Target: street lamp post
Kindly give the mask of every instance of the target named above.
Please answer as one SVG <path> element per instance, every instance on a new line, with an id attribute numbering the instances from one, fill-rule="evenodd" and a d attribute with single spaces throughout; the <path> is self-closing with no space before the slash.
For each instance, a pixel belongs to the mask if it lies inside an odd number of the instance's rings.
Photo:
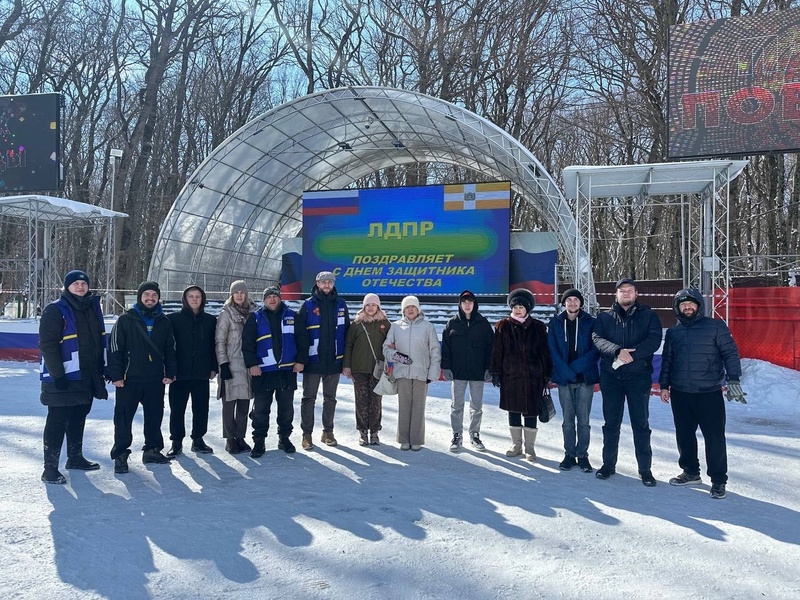
<path id="1" fill-rule="evenodd" d="M 115 241 L 114 218 L 110 215 L 107 230 L 107 250 L 106 273 L 107 291 L 105 301 L 105 314 L 110 314 L 113 289 L 116 287 L 115 282 Z M 114 211 L 116 166 L 117 159 L 121 158 L 123 154 L 123 150 L 110 148 L 111 167 L 110 205 L 109 210 Z"/>

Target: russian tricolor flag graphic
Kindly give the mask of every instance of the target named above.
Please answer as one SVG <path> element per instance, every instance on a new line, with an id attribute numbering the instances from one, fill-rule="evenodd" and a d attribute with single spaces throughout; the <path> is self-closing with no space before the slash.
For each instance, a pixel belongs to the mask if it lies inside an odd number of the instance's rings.
<path id="1" fill-rule="evenodd" d="M 355 215 L 359 213 L 359 190 L 340 190 L 335 193 L 329 191 L 313 192 L 305 192 L 303 195 L 303 214 L 307 216 L 346 215 Z"/>

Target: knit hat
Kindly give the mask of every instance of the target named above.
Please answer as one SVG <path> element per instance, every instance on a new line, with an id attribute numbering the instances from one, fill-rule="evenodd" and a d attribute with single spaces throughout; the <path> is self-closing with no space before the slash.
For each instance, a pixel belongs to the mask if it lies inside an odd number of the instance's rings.
<path id="1" fill-rule="evenodd" d="M 137 290 L 137 303 L 141 304 L 142 299 L 142 295 L 145 291 L 152 290 L 156 292 L 160 299 L 160 288 L 158 283 L 154 281 L 145 281 L 140 284 Z"/>
<path id="2" fill-rule="evenodd" d="M 410 295 L 412 296 L 407 296 L 403 298 L 401 305 L 401 312 L 403 312 L 406 308 L 410 306 L 415 306 L 418 310 L 420 307 L 419 301 L 416 296 Z"/>
<path id="3" fill-rule="evenodd" d="M 530 313 L 536 303 L 534 294 L 525 288 L 519 288 L 514 290 L 509 294 L 507 302 L 509 307 L 512 308 L 517 305 L 523 306 L 526 310 L 526 312 Z"/>
<path id="4" fill-rule="evenodd" d="M 584 298 L 580 291 L 574 288 L 572 288 L 567 290 L 562 294 L 561 299 L 561 304 L 565 305 L 567 299 L 571 297 L 577 298 L 580 302 L 580 306 L 583 307 L 584 303 Z"/>
<path id="5" fill-rule="evenodd" d="M 88 287 L 90 285 L 90 281 L 88 275 L 84 272 L 80 270 L 72 270 L 65 275 L 64 284 L 64 290 L 68 289 L 70 285 L 76 281 L 85 281 Z"/>
<path id="6" fill-rule="evenodd" d="M 622 286 L 627 284 L 632 286 L 636 289 L 636 284 L 633 278 L 622 278 L 618 280 L 616 284 L 615 289 L 619 289 Z"/>
<path id="7" fill-rule="evenodd" d="M 334 273 L 330 271 L 322 271 L 317 274 L 316 279 L 317 282 L 324 281 L 330 281 L 335 283 L 336 277 Z"/>
<path id="8" fill-rule="evenodd" d="M 265 288 L 262 295 L 262 299 L 266 299 L 268 296 L 273 295 L 278 296 L 276 297 L 281 298 L 281 289 L 276 286 L 270 286 Z"/>
<path id="9" fill-rule="evenodd" d="M 364 297 L 362 304 L 362 308 L 369 304 L 376 304 L 380 309 L 381 303 L 380 299 L 378 295 L 373 293 L 367 293 Z"/>
<path id="10" fill-rule="evenodd" d="M 244 280 L 235 280 L 230 286 L 230 293 L 231 297 L 235 292 L 243 292 L 249 295 L 246 283 Z"/>

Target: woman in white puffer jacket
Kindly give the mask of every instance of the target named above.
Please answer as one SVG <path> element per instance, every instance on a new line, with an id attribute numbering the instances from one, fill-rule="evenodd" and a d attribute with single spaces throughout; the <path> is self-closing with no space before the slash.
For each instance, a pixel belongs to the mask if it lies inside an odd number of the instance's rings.
<path id="1" fill-rule="evenodd" d="M 403 299 L 401 306 L 402 318 L 393 323 L 383 345 L 384 354 L 387 360 L 394 363 L 393 374 L 398 386 L 398 412 L 397 441 L 400 445 L 401 450 L 420 450 L 425 441 L 425 409 L 428 385 L 431 381 L 438 380 L 440 375 L 440 360 L 441 352 L 437 334 L 434 325 L 426 320 L 419 307 L 419 300 L 414 296 L 408 296 Z"/>

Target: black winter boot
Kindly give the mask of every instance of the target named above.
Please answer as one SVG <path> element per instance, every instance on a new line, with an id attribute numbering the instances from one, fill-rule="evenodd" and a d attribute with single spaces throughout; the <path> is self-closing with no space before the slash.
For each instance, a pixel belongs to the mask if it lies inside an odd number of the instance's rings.
<path id="1" fill-rule="evenodd" d="M 66 484 L 66 478 L 59 472 L 58 467 L 60 459 L 60 452 L 61 450 L 60 443 L 58 447 L 50 446 L 46 440 L 44 441 L 43 454 L 44 470 L 41 477 L 41 481 L 52 484 Z"/>
<path id="2" fill-rule="evenodd" d="M 263 456 L 266 451 L 264 438 L 254 438 L 254 445 L 250 453 L 251 458 L 259 458 Z"/>
<path id="3" fill-rule="evenodd" d="M 279 438 L 278 449 L 283 450 L 287 454 L 296 452 L 295 446 L 293 445 L 288 436 L 280 436 Z"/>
<path id="4" fill-rule="evenodd" d="M 182 454 L 182 441 L 174 440 L 171 445 L 170 450 L 165 455 L 169 458 L 174 458 Z"/>
<path id="5" fill-rule="evenodd" d="M 145 464 L 169 464 L 171 461 L 171 459 L 164 455 L 157 449 L 155 448 L 144 451 L 142 457 L 142 462 Z"/>
<path id="6" fill-rule="evenodd" d="M 71 470 L 78 470 L 91 471 L 100 469 L 99 463 L 89 461 L 81 454 L 68 457 L 66 464 L 66 469 Z"/>
<path id="7" fill-rule="evenodd" d="M 123 453 L 114 459 L 114 472 L 118 474 L 123 474 L 128 473 L 129 469 L 128 464 L 128 457 L 130 453 L 130 450 L 125 450 Z"/>
<path id="8" fill-rule="evenodd" d="M 66 478 L 60 473 L 56 467 L 45 467 L 41 477 L 41 481 L 50 484 L 66 484 Z"/>

